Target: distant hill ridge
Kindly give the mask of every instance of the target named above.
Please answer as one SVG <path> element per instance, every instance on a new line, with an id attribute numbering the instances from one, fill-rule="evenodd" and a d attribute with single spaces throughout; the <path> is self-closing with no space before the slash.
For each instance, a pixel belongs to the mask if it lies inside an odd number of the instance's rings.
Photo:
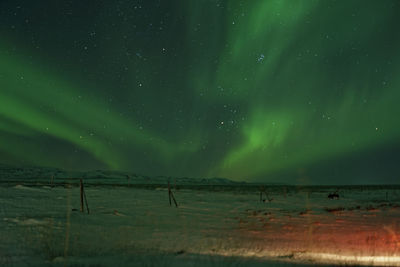
<path id="1" fill-rule="evenodd" d="M 172 184 L 177 184 L 181 185 L 188 184 L 208 184 L 213 185 L 246 184 L 243 182 L 237 182 L 224 178 L 198 178 L 180 177 L 158 176 L 152 177 L 144 175 L 140 175 L 132 172 L 115 171 L 105 170 L 83 171 L 68 171 L 57 168 L 30 166 L 19 167 L 0 164 L 0 182 L 42 182 L 47 183 L 52 180 L 52 176 L 55 183 L 63 182 L 66 183 L 79 179 L 83 179 L 85 183 L 102 184 L 119 184 L 123 185 L 130 184 L 166 184 L 168 181 Z"/>

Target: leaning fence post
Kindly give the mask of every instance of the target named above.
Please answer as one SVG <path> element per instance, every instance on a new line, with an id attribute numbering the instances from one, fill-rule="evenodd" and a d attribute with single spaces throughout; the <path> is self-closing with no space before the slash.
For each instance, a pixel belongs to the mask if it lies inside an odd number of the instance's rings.
<path id="1" fill-rule="evenodd" d="M 87 212 L 89 215 L 89 209 L 87 199 L 84 188 L 83 189 L 83 193 L 86 206 Z"/>
<path id="2" fill-rule="evenodd" d="M 171 207 L 171 192 L 170 187 L 170 183 L 168 180 L 168 189 L 169 203 Z"/>
<path id="3" fill-rule="evenodd" d="M 170 206 L 172 205 L 171 202 L 171 198 L 172 198 L 176 207 L 178 207 L 177 201 L 176 200 L 174 196 L 172 190 L 171 192 L 170 183 L 168 180 L 168 186 L 169 202 Z"/>
<path id="4" fill-rule="evenodd" d="M 81 178 L 80 181 L 80 211 L 82 212 L 84 211 L 83 200 L 83 182 Z"/>
<path id="5" fill-rule="evenodd" d="M 171 190 L 171 195 L 173 200 L 176 207 L 178 207 L 177 201 L 176 200 Z"/>
<path id="6" fill-rule="evenodd" d="M 85 203 L 88 214 L 89 214 L 89 209 L 87 199 L 84 188 L 83 181 L 84 180 L 80 179 L 80 198 L 81 212 L 85 211 L 84 210 L 84 204 L 83 200 L 85 200 Z"/>

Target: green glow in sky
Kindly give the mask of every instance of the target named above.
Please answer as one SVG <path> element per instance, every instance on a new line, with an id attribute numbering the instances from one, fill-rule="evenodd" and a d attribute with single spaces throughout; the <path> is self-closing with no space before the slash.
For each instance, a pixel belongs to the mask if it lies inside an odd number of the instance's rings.
<path id="1" fill-rule="evenodd" d="M 395 1 L 290 1 L 142 1 L 98 2 L 94 5 L 79 3 L 57 5 L 49 1 L 36 6 L 29 1 L 10 1 L 0 3 L 0 162 L 17 165 L 40 165 L 82 170 L 95 169 L 127 170 L 150 175 L 206 177 L 220 176 L 239 180 L 273 182 L 348 183 L 389 183 L 398 180 L 397 164 L 400 150 L 399 98 L 400 36 L 398 31 L 400 3 Z M 39 6 L 46 6 L 46 14 Z"/>

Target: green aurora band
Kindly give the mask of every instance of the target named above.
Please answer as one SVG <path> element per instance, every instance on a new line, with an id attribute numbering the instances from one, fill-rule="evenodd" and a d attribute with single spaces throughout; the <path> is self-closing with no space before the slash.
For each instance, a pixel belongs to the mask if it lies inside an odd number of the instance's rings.
<path id="1" fill-rule="evenodd" d="M 0 163 L 52 166 L 73 169 L 99 168 L 132 171 L 152 175 L 195 176 L 217 176 L 250 181 L 307 183 L 331 183 L 394 182 L 399 173 L 392 163 L 398 160 L 400 129 L 399 119 L 400 77 L 397 73 L 400 68 L 400 34 L 396 25 L 400 25 L 400 2 L 394 1 L 271 1 L 220 1 L 122 2 L 118 4 L 100 1 L 88 11 L 83 11 L 83 4 L 55 6 L 49 2 L 49 13 L 45 16 L 28 1 L 6 1 L 0 5 L 0 153 Z"/>

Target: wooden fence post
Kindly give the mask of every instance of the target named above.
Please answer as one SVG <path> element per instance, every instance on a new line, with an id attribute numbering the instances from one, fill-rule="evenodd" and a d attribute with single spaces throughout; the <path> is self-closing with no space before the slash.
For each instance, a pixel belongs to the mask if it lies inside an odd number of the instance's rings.
<path id="1" fill-rule="evenodd" d="M 83 200 L 83 182 L 81 178 L 80 181 L 80 211 L 82 212 L 84 211 Z"/>
<path id="2" fill-rule="evenodd" d="M 87 199 L 84 188 L 83 189 L 83 194 L 86 206 L 87 212 L 89 215 L 89 209 Z"/>
<path id="3" fill-rule="evenodd" d="M 177 201 L 176 200 L 174 196 L 172 190 L 171 192 L 170 183 L 168 180 L 168 188 L 169 202 L 170 206 L 172 205 L 171 202 L 171 198 L 172 198 L 176 207 L 178 207 Z"/>
<path id="4" fill-rule="evenodd" d="M 171 207 L 171 192 L 170 187 L 170 183 L 168 180 L 168 189 L 169 203 Z"/>
<path id="5" fill-rule="evenodd" d="M 89 210 L 87 199 L 84 188 L 83 181 L 84 180 L 80 179 L 80 196 L 81 212 L 85 211 L 84 210 L 84 205 L 83 200 L 85 200 L 85 203 L 88 215 L 90 213 Z"/>

